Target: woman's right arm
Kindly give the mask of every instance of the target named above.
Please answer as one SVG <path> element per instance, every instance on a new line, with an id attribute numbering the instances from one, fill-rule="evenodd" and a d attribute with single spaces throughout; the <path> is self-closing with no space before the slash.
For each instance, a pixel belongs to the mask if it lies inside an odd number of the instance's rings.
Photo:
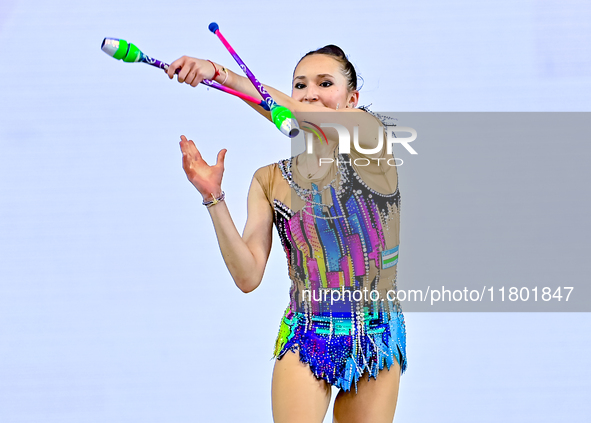
<path id="1" fill-rule="evenodd" d="M 355 108 L 341 108 L 339 111 L 315 104 L 308 104 L 296 100 L 284 93 L 267 85 L 262 85 L 277 103 L 287 108 L 295 114 L 296 119 L 310 122 L 320 126 L 324 123 L 337 123 L 346 127 L 351 135 L 354 131 L 354 126 L 360 126 L 359 136 L 360 144 L 363 148 L 372 148 L 376 146 L 378 141 L 378 133 L 384 128 L 378 120 L 365 111 Z M 204 79 L 212 79 L 215 74 L 215 69 L 223 69 L 221 65 L 204 60 L 187 56 L 184 56 L 172 62 L 166 73 L 171 80 L 174 76 L 176 70 L 180 69 L 177 80 L 181 83 L 186 83 L 195 87 Z M 225 67 L 226 72 L 222 71 L 215 78 L 216 82 L 256 98 L 262 98 L 247 77 L 236 74 Z M 265 110 L 260 106 L 245 100 L 246 103 L 263 116 L 272 122 L 271 113 Z M 326 131 L 327 136 L 338 141 L 337 130 Z M 318 112 L 328 112 L 326 115 Z"/>
<path id="2" fill-rule="evenodd" d="M 178 82 L 187 84 L 195 87 L 205 79 L 213 80 L 225 86 L 256 98 L 263 98 L 249 79 L 245 76 L 239 75 L 217 63 L 197 58 L 187 56 L 183 56 L 170 64 L 169 68 L 165 71 L 169 78 L 173 80 L 176 70 L 180 69 L 177 78 Z M 288 95 L 270 86 L 263 84 L 263 86 L 276 102 L 294 112 L 318 112 L 324 109 L 328 111 L 335 111 L 333 110 L 315 105 L 307 104 L 294 100 Z M 244 101 L 260 114 L 272 122 L 271 113 L 260 106 L 245 100 Z M 220 73 L 215 77 L 217 69 Z"/>
<path id="3" fill-rule="evenodd" d="M 165 72 L 171 80 L 179 68 L 180 69 L 177 77 L 178 82 L 187 84 L 195 87 L 205 79 L 213 80 L 227 87 L 251 96 L 255 98 L 262 98 L 258 92 L 247 77 L 239 75 L 217 63 L 187 56 L 184 56 L 171 63 L 169 67 Z M 258 105 L 245 100 L 243 101 L 267 119 L 272 121 L 270 112 Z M 218 69 L 219 75 L 215 76 L 215 69 Z M 279 93 L 274 89 L 271 95 Z"/>
<path id="4" fill-rule="evenodd" d="M 228 269 L 238 288 L 247 293 L 252 291 L 258 287 L 262 279 L 271 248 L 273 215 L 267 199 L 258 181 L 253 177 L 248 196 L 248 217 L 242 237 L 238 232 L 224 200 L 208 208 L 214 227 L 223 258 Z M 183 155 L 183 167 L 190 181 L 202 195 L 205 200 L 211 200 L 211 193 L 218 197 L 221 192 L 221 183 L 225 150 L 220 151 L 216 165 L 210 166 L 203 160 L 194 143 L 183 136 L 180 144 Z"/>

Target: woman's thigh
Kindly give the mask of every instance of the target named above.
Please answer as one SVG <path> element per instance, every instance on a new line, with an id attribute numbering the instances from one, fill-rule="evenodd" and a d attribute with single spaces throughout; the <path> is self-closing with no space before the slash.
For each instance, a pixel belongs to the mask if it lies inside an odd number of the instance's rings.
<path id="1" fill-rule="evenodd" d="M 378 373 L 377 379 L 372 378 L 368 381 L 366 372 L 358 382 L 358 391 L 356 394 L 354 386 L 347 392 L 340 390 L 335 400 L 333 418 L 333 423 L 392 423 L 394 417 L 397 401 L 400 377 L 400 367 L 396 360 L 389 370 L 386 367 Z"/>
<path id="2" fill-rule="evenodd" d="M 301 362 L 299 358 L 299 352 L 294 353 L 288 350 L 281 360 L 275 360 L 272 381 L 272 398 L 273 418 L 275 423 L 322 423 L 331 400 L 331 387 L 326 381 L 317 379 L 313 374 L 308 365 Z"/>

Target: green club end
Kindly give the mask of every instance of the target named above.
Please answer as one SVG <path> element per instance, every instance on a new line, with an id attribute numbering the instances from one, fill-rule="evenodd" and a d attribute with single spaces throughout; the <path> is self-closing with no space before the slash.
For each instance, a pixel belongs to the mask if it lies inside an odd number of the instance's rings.
<path id="1" fill-rule="evenodd" d="M 299 132 L 299 126 L 291 111 L 283 106 L 277 105 L 271 108 L 271 113 L 272 121 L 281 132 L 291 138 L 297 136 Z"/>
<path id="2" fill-rule="evenodd" d="M 118 47 L 116 51 L 114 52 L 113 56 L 115 59 L 120 60 L 124 58 L 127 52 L 128 44 L 126 40 L 121 39 L 120 38 Z"/>
<path id="3" fill-rule="evenodd" d="M 122 60 L 126 62 L 138 62 L 142 60 L 142 53 L 140 49 L 132 43 L 128 43 L 126 40 L 115 38 L 105 38 L 102 43 L 101 48 L 105 53 L 118 60 Z"/>
<path id="4" fill-rule="evenodd" d="M 136 62 L 140 61 L 141 56 L 141 52 L 138 47 L 133 44 L 134 43 L 129 43 L 128 45 L 128 49 L 127 53 L 124 58 L 123 56 L 123 61 L 128 62 Z"/>

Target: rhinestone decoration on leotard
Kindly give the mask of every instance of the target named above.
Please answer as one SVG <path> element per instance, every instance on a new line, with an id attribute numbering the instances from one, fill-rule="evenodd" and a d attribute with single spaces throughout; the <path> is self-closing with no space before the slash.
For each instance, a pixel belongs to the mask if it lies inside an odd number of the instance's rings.
<path id="1" fill-rule="evenodd" d="M 336 187 L 333 185 L 338 179 L 338 187 L 336 190 L 337 195 L 340 195 L 343 191 L 344 184 L 349 180 L 347 167 L 343 162 L 343 157 L 339 154 L 338 165 L 338 172 L 331 182 L 320 189 L 314 184 L 312 184 L 313 189 L 307 189 L 300 186 L 294 182 L 292 175 L 293 157 L 287 160 L 283 160 L 279 162 L 279 166 L 289 185 L 303 201 L 310 202 L 313 197 L 331 188 L 333 189 Z"/>
<path id="2" fill-rule="evenodd" d="M 278 163 L 283 177 L 305 205 L 296 213 L 277 199 L 273 200 L 275 224 L 288 260 L 289 276 L 292 281 L 290 302 L 279 330 L 274 356 L 280 358 L 289 350 L 299 350 L 301 361 L 309 363 L 314 374 L 346 390 L 351 389 L 365 370 L 374 378 L 386 362 L 388 369 L 395 359 L 405 371 L 406 364 L 404 320 L 397 297 L 391 301 L 348 301 L 348 308 L 333 308 L 319 298 L 323 290 L 341 288 L 351 291 L 365 287 L 377 287 L 381 284 L 396 291 L 397 266 L 393 269 L 394 273 L 385 279 L 382 274 L 381 253 L 395 246 L 386 244 L 387 239 L 394 239 L 390 222 L 399 218 L 400 195 L 397 187 L 393 193 L 381 193 L 368 186 L 352 166 L 348 155 L 339 155 L 337 175 L 331 182 L 321 188 L 312 182 L 310 190 L 299 186 L 292 178 L 293 157 Z M 329 189 L 332 205 L 321 202 L 321 194 Z M 303 290 L 309 290 L 318 297 L 304 298 Z M 372 267 L 377 273 L 370 281 Z"/>

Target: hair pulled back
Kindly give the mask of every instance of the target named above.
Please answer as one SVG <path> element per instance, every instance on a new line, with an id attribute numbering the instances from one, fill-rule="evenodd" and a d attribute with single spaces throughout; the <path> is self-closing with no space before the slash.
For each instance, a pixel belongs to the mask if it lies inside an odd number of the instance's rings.
<path id="1" fill-rule="evenodd" d="M 341 65 L 341 70 L 343 74 L 347 79 L 348 84 L 347 84 L 349 91 L 357 90 L 357 73 L 352 63 L 350 62 L 342 49 L 335 45 L 331 44 L 309 52 L 302 57 L 298 63 L 298 64 L 306 57 L 316 54 L 323 54 L 331 57 L 338 61 Z"/>

